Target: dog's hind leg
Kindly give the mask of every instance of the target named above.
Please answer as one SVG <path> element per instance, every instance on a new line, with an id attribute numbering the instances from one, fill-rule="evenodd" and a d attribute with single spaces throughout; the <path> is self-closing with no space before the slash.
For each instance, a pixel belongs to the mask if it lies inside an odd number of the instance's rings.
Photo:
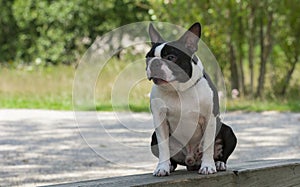
<path id="1" fill-rule="evenodd" d="M 221 128 L 216 138 L 215 145 L 215 152 L 214 156 L 216 167 L 218 171 L 225 171 L 226 169 L 226 164 L 229 157 L 234 150 L 236 146 L 237 142 L 237 139 L 233 131 L 230 127 L 223 123 L 222 124 Z"/>

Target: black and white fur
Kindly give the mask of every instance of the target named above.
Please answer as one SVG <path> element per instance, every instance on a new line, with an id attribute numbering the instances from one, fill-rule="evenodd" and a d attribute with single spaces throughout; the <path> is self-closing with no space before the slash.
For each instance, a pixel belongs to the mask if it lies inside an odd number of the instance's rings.
<path id="1" fill-rule="evenodd" d="M 154 155 L 158 157 L 159 161 L 153 175 L 156 176 L 165 176 L 174 171 L 178 164 L 187 166 L 187 170 L 197 170 L 201 174 L 212 174 L 219 170 L 226 170 L 226 161 L 235 148 L 237 140 L 231 128 L 220 121 L 219 114 L 219 103 L 217 91 L 209 77 L 204 70 L 203 66 L 199 58 L 194 54 L 198 48 L 198 44 L 201 34 L 201 27 L 199 23 L 196 23 L 176 41 L 166 42 L 155 29 L 151 23 L 149 27 L 149 33 L 152 43 L 152 47 L 146 57 L 146 70 L 148 79 L 154 82 L 151 93 L 150 100 L 151 109 L 155 130 L 152 136 L 151 149 Z"/>

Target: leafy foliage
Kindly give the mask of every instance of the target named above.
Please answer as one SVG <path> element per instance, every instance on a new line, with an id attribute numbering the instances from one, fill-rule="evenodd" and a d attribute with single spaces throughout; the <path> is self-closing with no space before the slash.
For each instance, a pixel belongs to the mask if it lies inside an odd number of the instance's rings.
<path id="1" fill-rule="evenodd" d="M 40 59 L 45 63 L 74 63 L 82 54 L 93 40 L 98 36 L 119 26 L 130 22 L 144 19 L 147 14 L 147 10 L 142 7 L 147 2 L 137 1 L 101 1 L 93 0 L 87 1 L 75 0 L 71 1 L 59 0 L 55 1 L 23 0 L 15 0 L 14 2 L 7 5 L 12 11 L 12 13 L 18 27 L 18 31 L 14 36 L 18 41 L 16 56 L 11 55 L 11 60 L 28 63 L 34 62 L 36 59 Z M 121 13 L 126 15 L 120 17 Z M 5 0 L 2 4 L 7 4 Z M 135 6 L 140 4 L 140 7 Z"/>
<path id="2" fill-rule="evenodd" d="M 115 28 L 133 22 L 146 20 L 171 22 L 186 27 L 197 21 L 202 23 L 202 38 L 215 55 L 219 62 L 226 79 L 230 84 L 230 90 L 235 89 L 239 90 L 241 95 L 252 97 L 256 96 L 260 97 L 284 95 L 289 91 L 300 92 L 299 82 L 295 76 L 299 77 L 298 66 L 300 50 L 299 34 L 300 30 L 300 4 L 298 0 L 284 0 L 280 1 L 270 0 L 261 1 L 257 0 L 229 0 L 225 1 L 217 0 L 210 1 L 182 0 L 115 0 L 109 1 L 87 0 L 89 1 L 75 0 L 70 1 L 60 0 L 53 1 L 49 0 L 0 0 L 0 63 L 5 65 L 38 63 L 43 65 L 64 63 L 69 64 L 76 62 L 95 38 Z M 269 90 L 268 94 L 263 92 Z"/>

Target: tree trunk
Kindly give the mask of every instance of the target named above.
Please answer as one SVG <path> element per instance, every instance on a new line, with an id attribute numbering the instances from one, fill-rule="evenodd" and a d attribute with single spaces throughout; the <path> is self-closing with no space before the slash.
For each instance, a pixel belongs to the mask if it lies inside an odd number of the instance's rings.
<path id="1" fill-rule="evenodd" d="M 239 15 L 238 20 L 238 26 L 239 30 L 238 31 L 238 35 L 240 39 L 239 38 L 238 42 L 239 60 L 238 58 L 239 66 L 239 86 L 241 89 L 240 91 L 241 95 L 244 95 L 246 92 L 245 84 L 244 71 L 243 61 L 244 57 L 244 52 L 243 47 L 244 39 L 243 41 L 244 35 L 244 30 L 243 26 L 242 17 L 243 16 Z M 239 6 L 240 11 L 244 11 L 242 9 L 242 3 L 240 3 L 240 8 Z"/>
<path id="2" fill-rule="evenodd" d="M 260 17 L 260 49 L 260 69 L 259 73 L 258 84 L 256 93 L 256 97 L 261 97 L 262 93 L 262 89 L 263 89 L 264 82 L 265 66 L 266 62 L 264 58 L 264 54 L 265 48 L 264 43 L 264 39 L 263 22 L 263 17 Z"/>
<path id="3" fill-rule="evenodd" d="M 248 57 L 250 73 L 250 95 L 253 96 L 254 88 L 254 51 L 255 39 L 254 35 L 255 31 L 255 14 L 256 10 L 255 5 L 251 5 L 250 9 L 250 13 L 248 25 L 249 29 L 249 35 L 248 39 L 249 49 Z"/>
<path id="4" fill-rule="evenodd" d="M 264 33 L 263 18 L 263 16 L 260 17 L 260 43 L 261 51 L 260 58 L 261 62 L 258 81 L 258 85 L 256 95 L 256 97 L 262 97 L 263 95 L 265 79 L 266 69 L 266 64 L 272 48 L 272 42 L 271 33 L 273 18 L 273 12 L 269 11 L 271 12 L 268 12 L 268 22 L 266 30 L 266 33 Z"/>
<path id="5" fill-rule="evenodd" d="M 240 89 L 239 84 L 238 64 L 237 63 L 236 51 L 234 47 L 234 35 L 235 29 L 233 25 L 230 25 L 232 26 L 228 28 L 228 38 L 229 56 L 230 64 L 231 82 L 231 90 L 235 89 L 239 90 Z M 228 4 L 229 11 L 229 15 L 228 19 L 229 19 L 233 16 L 235 16 L 234 7 L 232 6 L 232 2 L 229 1 Z"/>
<path id="6" fill-rule="evenodd" d="M 235 89 L 239 90 L 239 84 L 238 69 L 237 65 L 235 52 L 234 49 L 231 38 L 231 37 L 230 35 L 229 45 L 230 63 L 231 80 L 231 90 Z"/>
<path id="7" fill-rule="evenodd" d="M 290 82 L 292 75 L 295 69 L 296 65 L 298 61 L 298 58 L 294 58 L 294 60 L 292 64 L 292 66 L 288 71 L 285 77 L 286 77 L 283 82 L 283 86 L 281 92 L 280 90 L 280 95 L 284 96 L 286 93 L 286 91 Z"/>

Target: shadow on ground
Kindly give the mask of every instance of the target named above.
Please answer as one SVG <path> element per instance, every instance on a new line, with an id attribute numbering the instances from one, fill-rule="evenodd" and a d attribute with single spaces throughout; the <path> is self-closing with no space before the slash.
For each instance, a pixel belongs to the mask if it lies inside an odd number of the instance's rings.
<path id="1" fill-rule="evenodd" d="M 80 114 L 80 119 L 75 121 L 73 112 L 66 112 L 35 110 L 0 110 L 0 184 L 4 186 L 27 186 L 52 184 L 125 175 L 152 172 L 157 160 L 151 155 L 149 144 L 152 131 L 152 123 L 150 114 L 146 113 L 132 114 L 118 114 L 116 118 L 114 113 L 103 113 L 95 114 L 88 112 Z M 226 114 L 224 121 L 233 128 L 238 138 L 238 146 L 229 161 L 229 167 L 242 162 L 252 160 L 277 159 L 291 159 L 300 157 L 300 113 L 278 113 L 274 112 L 254 113 L 243 113 L 235 112 Z"/>

